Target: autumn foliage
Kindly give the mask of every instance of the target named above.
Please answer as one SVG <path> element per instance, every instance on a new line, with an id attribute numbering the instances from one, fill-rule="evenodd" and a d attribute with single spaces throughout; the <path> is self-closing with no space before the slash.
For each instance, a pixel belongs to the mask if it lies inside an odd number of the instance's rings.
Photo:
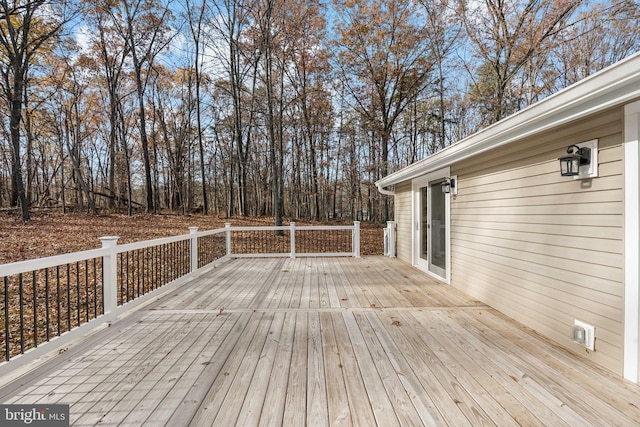
<path id="1" fill-rule="evenodd" d="M 37 208 L 103 214 L 171 213 L 228 216 L 274 217 L 275 224 L 286 218 L 320 221 L 385 220 L 392 216 L 391 199 L 376 192 L 375 182 L 387 174 L 427 156 L 639 50 L 640 44 L 640 5 L 632 1 L 499 0 L 335 0 L 331 2 L 267 0 L 170 1 L 158 0 L 1 0 L 0 5 L 0 109 L 4 125 L 0 140 L 0 208 L 27 221 Z"/>

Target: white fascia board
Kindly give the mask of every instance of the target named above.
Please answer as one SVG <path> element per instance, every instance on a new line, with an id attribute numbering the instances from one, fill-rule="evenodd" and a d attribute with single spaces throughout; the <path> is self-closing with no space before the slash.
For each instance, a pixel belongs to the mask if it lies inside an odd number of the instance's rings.
<path id="1" fill-rule="evenodd" d="M 551 129 L 600 111 L 640 98 L 640 52 L 572 85 L 567 88 L 500 121 L 432 155 L 383 178 L 375 183 L 381 189 L 413 178 L 437 169 L 448 166 L 472 156 Z"/>

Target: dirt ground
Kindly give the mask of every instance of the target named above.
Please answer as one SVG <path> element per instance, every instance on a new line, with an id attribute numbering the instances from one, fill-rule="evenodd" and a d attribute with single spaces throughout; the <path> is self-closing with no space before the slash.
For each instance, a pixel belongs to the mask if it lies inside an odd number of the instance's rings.
<path id="1" fill-rule="evenodd" d="M 37 212 L 32 215 L 32 220 L 25 224 L 13 213 L 0 213 L 0 264 L 32 259 L 97 248 L 101 246 L 98 239 L 103 236 L 119 236 L 118 243 L 128 243 L 188 233 L 188 227 L 196 226 L 202 231 L 224 227 L 224 223 L 229 222 L 234 226 L 262 226 L 273 225 L 273 218 L 248 218 L 242 217 L 226 218 L 213 216 L 195 215 L 188 216 L 139 214 L 129 217 L 125 215 L 109 214 L 95 216 L 81 213 L 73 213 Z M 361 223 L 361 255 L 381 255 L 383 251 L 383 224 Z M 300 225 L 321 225 L 313 222 L 296 222 Z M 332 222 L 327 225 L 338 225 Z M 284 226 L 290 223 L 286 220 Z"/>

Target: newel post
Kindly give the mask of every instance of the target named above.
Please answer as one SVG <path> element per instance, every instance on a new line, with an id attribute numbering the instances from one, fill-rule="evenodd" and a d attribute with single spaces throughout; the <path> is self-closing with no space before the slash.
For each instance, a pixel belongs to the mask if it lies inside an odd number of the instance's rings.
<path id="1" fill-rule="evenodd" d="M 117 280 L 117 244 L 118 236 L 106 236 L 99 239 L 101 241 L 103 249 L 108 249 L 108 253 L 103 256 L 103 291 L 104 313 L 106 315 L 108 323 L 116 320 L 117 298 L 117 289 L 118 285 Z"/>
<path id="2" fill-rule="evenodd" d="M 354 221 L 354 226 L 352 234 L 352 241 L 353 257 L 358 258 L 360 258 L 360 221 Z"/>
<path id="3" fill-rule="evenodd" d="M 384 244 L 385 242 L 385 250 L 384 255 L 390 257 L 396 257 L 396 223 L 393 221 L 387 221 L 387 227 L 385 230 L 385 234 L 386 238 Z"/>
<path id="4" fill-rule="evenodd" d="M 295 251 L 296 246 L 295 239 L 295 222 L 291 222 L 290 225 L 290 256 L 291 258 L 295 258 L 296 254 L 296 249 Z"/>
<path id="5" fill-rule="evenodd" d="M 226 256 L 230 256 L 232 252 L 231 239 L 231 223 L 225 223 L 225 227 L 226 231 L 225 230 L 226 242 Z"/>
<path id="6" fill-rule="evenodd" d="M 198 269 L 198 239 L 197 237 L 198 227 L 189 227 L 189 234 L 191 235 L 190 240 L 190 266 L 191 264 L 190 270 L 192 274 Z"/>

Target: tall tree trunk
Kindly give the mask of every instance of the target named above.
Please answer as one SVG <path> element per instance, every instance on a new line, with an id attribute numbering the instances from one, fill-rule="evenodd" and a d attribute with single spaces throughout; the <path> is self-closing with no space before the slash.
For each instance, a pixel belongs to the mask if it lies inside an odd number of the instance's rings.
<path id="1" fill-rule="evenodd" d="M 142 75 L 141 65 L 138 61 L 136 56 L 134 54 L 134 66 L 136 77 L 136 88 L 138 100 L 138 108 L 139 122 L 140 138 L 143 154 L 143 160 L 145 179 L 146 207 L 146 212 L 155 212 L 153 192 L 153 183 L 151 173 L 151 168 L 149 152 L 149 144 L 146 129 L 146 117 L 144 95 L 144 88 L 141 73 Z"/>
<path id="2" fill-rule="evenodd" d="M 389 143 L 391 135 L 391 131 L 386 129 L 382 133 L 381 138 L 381 142 L 382 150 L 381 157 L 382 167 L 378 170 L 381 176 L 387 176 L 389 170 L 388 166 L 389 162 Z M 389 201 L 387 197 L 383 197 L 383 205 L 382 220 L 386 223 L 389 219 Z M 375 177 L 376 181 L 380 177 Z"/>
<path id="3" fill-rule="evenodd" d="M 235 14 L 233 23 L 230 27 L 231 31 L 230 38 L 230 68 L 229 72 L 233 102 L 234 119 L 230 155 L 231 167 L 233 171 L 234 157 L 234 153 L 237 152 L 238 162 L 240 169 L 242 170 L 243 148 L 242 125 L 243 127 L 242 104 L 242 86 L 240 68 L 240 55 L 238 41 L 234 37 L 233 30 L 235 27 Z M 234 177 L 232 173 L 231 180 L 229 211 L 229 215 L 233 215 L 234 207 L 233 201 L 234 195 L 233 187 Z M 239 191 L 244 191 L 244 183 L 241 178 L 239 184 Z M 241 207 L 242 210 L 244 214 L 244 207 Z M 242 177 L 242 172 L 241 170 L 240 175 Z"/>
<path id="4" fill-rule="evenodd" d="M 33 196 L 32 192 L 34 187 L 33 183 L 36 173 L 33 163 L 33 133 L 31 115 L 29 109 L 29 101 L 27 88 L 25 84 L 24 91 L 24 108 L 27 114 L 24 114 L 23 121 L 25 130 L 26 146 L 26 183 L 25 194 L 27 204 L 31 204 L 32 200 L 36 200 Z"/>
<path id="5" fill-rule="evenodd" d="M 208 188 L 206 170 L 206 166 L 204 150 L 203 134 L 201 114 L 200 75 L 196 61 L 196 106 L 197 126 L 198 148 L 200 163 L 200 172 L 202 184 L 202 190 L 203 212 L 204 215 L 208 215 L 209 211 L 208 194 Z"/>
<path id="6" fill-rule="evenodd" d="M 274 91 L 273 72 L 272 26 L 273 1 L 267 0 L 267 7 L 265 14 L 262 31 L 263 41 L 263 50 L 265 58 L 265 82 L 267 94 L 267 128 L 270 150 L 270 154 L 273 206 L 273 210 L 275 226 L 281 226 L 283 217 L 283 204 L 280 181 L 281 181 L 281 161 L 278 157 L 283 155 L 276 152 L 282 148 L 282 135 L 276 136 L 276 112 L 274 111 L 275 97 Z M 279 235 L 283 234 L 280 230 Z"/>
<path id="7" fill-rule="evenodd" d="M 66 198 L 64 168 L 65 159 L 64 150 L 64 138 L 62 132 L 61 125 L 56 124 L 57 131 L 58 135 L 57 135 L 59 143 L 60 155 L 60 166 L 59 170 L 60 178 L 60 195 L 62 206 L 62 213 L 65 214 L 66 212 Z"/>
<path id="8" fill-rule="evenodd" d="M 191 26 L 192 35 L 195 47 L 195 59 L 194 63 L 195 73 L 195 90 L 196 100 L 195 98 L 198 151 L 200 162 L 200 172 L 202 184 L 202 192 L 203 214 L 207 215 L 209 213 L 208 194 L 208 190 L 204 149 L 202 122 L 201 109 L 201 82 L 200 59 L 200 40 L 206 1 L 202 0 L 202 4 L 200 9 L 195 29 L 190 10 L 189 13 L 189 18 Z"/>
<path id="9" fill-rule="evenodd" d="M 276 193 L 278 200 L 276 203 L 275 221 L 277 226 L 281 226 L 282 224 L 284 213 L 284 166 L 284 114 L 284 78 L 282 77 L 284 74 L 285 61 L 282 57 L 279 70 L 280 82 L 278 101 L 279 99 L 277 138 L 278 136 L 277 171 L 278 181 L 278 192 Z"/>
<path id="10" fill-rule="evenodd" d="M 111 91 L 109 91 L 110 104 L 109 111 L 109 121 L 110 125 L 109 138 L 109 148 L 108 146 L 109 153 L 108 180 L 109 191 L 113 197 L 108 199 L 108 207 L 113 210 L 117 208 L 119 199 L 118 194 L 116 191 L 116 181 L 115 177 L 116 173 L 117 132 L 116 118 L 117 110 L 115 106 Z"/>
<path id="11" fill-rule="evenodd" d="M 128 149 L 126 125 L 124 112 L 122 110 L 122 104 L 118 101 L 117 108 L 118 106 L 119 125 L 118 127 L 120 135 L 120 140 L 122 144 L 122 147 L 125 160 L 126 183 L 127 197 L 127 212 L 128 216 L 132 216 L 132 184 L 131 167 L 130 154 Z"/>
<path id="12" fill-rule="evenodd" d="M 73 144 L 72 142 L 69 119 L 65 119 L 65 137 L 69 154 L 71 159 L 75 177 L 78 183 L 79 187 L 78 195 L 79 201 L 83 200 L 83 195 L 87 202 L 91 211 L 95 215 L 97 215 L 97 210 L 92 196 L 91 195 L 89 187 L 83 177 L 80 165 L 79 129 L 79 126 L 76 122 L 76 128 L 74 133 Z M 77 116 L 75 120 L 80 120 Z M 81 201 L 81 210 L 83 205 Z"/>
<path id="13" fill-rule="evenodd" d="M 22 90 L 23 82 L 21 72 L 14 74 L 13 97 L 10 104 L 11 108 L 10 115 L 10 130 L 12 153 L 12 185 L 11 206 L 15 206 L 19 203 L 21 208 L 22 220 L 26 222 L 30 220 L 30 216 L 29 207 L 27 202 L 23 178 L 20 151 L 20 127 L 22 112 Z"/>

